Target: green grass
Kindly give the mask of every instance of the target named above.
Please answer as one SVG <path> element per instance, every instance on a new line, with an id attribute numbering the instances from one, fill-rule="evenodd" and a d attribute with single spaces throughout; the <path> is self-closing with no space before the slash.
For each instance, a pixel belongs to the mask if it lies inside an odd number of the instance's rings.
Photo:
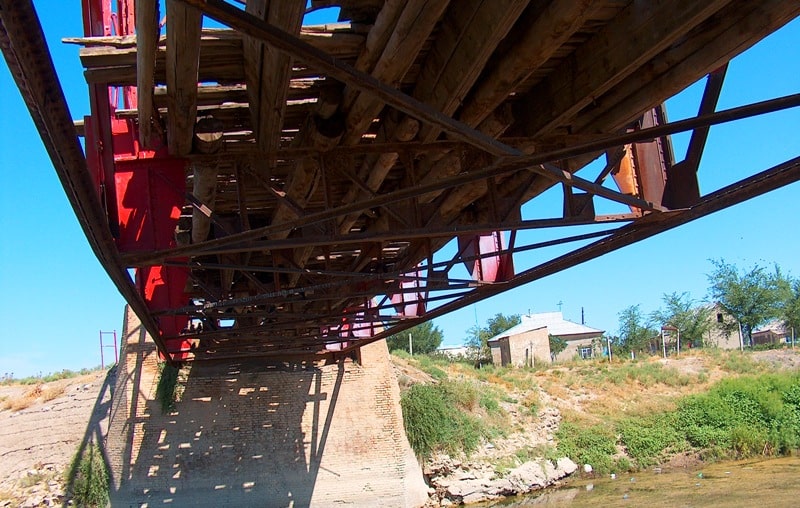
<path id="1" fill-rule="evenodd" d="M 607 425 L 580 426 L 569 422 L 562 422 L 556 434 L 558 441 L 558 451 L 569 457 L 578 464 L 591 464 L 596 472 L 603 474 L 615 470 L 616 437 Z"/>
<path id="2" fill-rule="evenodd" d="M 165 362 L 159 365 L 159 377 L 156 389 L 156 398 L 159 402 L 163 412 L 168 413 L 174 409 L 177 398 L 177 393 L 179 369 Z"/>
<path id="3" fill-rule="evenodd" d="M 485 432 L 480 421 L 458 407 L 450 392 L 441 385 L 414 385 L 402 395 L 401 402 L 406 432 L 411 446 L 419 456 L 426 457 L 435 451 L 440 450 L 453 454 L 462 452 L 468 454 L 475 450 Z"/>
<path id="4" fill-rule="evenodd" d="M 800 450 L 800 373 L 776 373 L 723 379 L 705 393 L 680 398 L 677 410 L 637 417 L 622 417 L 602 425 L 592 425 L 563 422 L 557 434 L 559 450 L 579 463 L 590 463 L 598 473 L 624 470 L 626 465 L 617 454 L 617 445 L 623 448 L 632 462 L 627 467 L 644 468 L 659 463 L 671 453 L 686 450 L 699 452 L 704 459 L 739 459 L 763 455 L 767 456 L 792 454 Z"/>
<path id="5" fill-rule="evenodd" d="M 69 493 L 76 506 L 93 507 L 107 507 L 109 492 L 109 477 L 107 467 L 99 447 L 90 442 L 82 453 L 77 453 L 69 469 L 67 481 Z"/>

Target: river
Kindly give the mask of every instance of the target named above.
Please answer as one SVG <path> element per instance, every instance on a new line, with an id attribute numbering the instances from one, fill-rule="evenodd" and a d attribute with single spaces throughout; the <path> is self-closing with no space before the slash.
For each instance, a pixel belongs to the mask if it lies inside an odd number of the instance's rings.
<path id="1" fill-rule="evenodd" d="M 650 471 L 617 475 L 613 480 L 608 474 L 601 478 L 577 478 L 556 489 L 485 505 L 501 508 L 543 506 L 598 507 L 612 506 L 651 507 L 792 507 L 800 506 L 800 456 L 763 460 L 749 460 L 733 462 L 723 462 L 690 468 L 664 470 L 661 474 Z"/>

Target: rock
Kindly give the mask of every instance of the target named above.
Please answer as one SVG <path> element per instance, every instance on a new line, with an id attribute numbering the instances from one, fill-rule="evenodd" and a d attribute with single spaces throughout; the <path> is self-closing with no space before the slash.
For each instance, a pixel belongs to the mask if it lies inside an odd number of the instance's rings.
<path id="1" fill-rule="evenodd" d="M 491 496 L 484 492 L 474 492 L 461 499 L 464 504 L 470 504 L 482 502 L 491 500 L 497 498 L 492 496 Z"/>
<path id="2" fill-rule="evenodd" d="M 447 496 L 452 499 L 457 498 L 464 498 L 472 494 L 483 490 L 484 486 L 483 482 L 476 479 L 466 480 L 454 482 L 446 488 Z"/>
<path id="3" fill-rule="evenodd" d="M 507 478 L 518 492 L 525 492 L 537 488 L 541 488 L 547 485 L 547 475 L 539 463 L 533 461 L 529 461 L 516 468 L 509 471 Z"/>
<path id="4" fill-rule="evenodd" d="M 591 464 L 584 464 L 583 468 L 584 472 L 588 474 L 593 472 L 593 468 Z"/>
<path id="5" fill-rule="evenodd" d="M 453 505 L 454 504 L 451 500 L 447 498 L 442 498 L 439 505 L 442 507 L 448 507 Z"/>
<path id="6" fill-rule="evenodd" d="M 568 476 L 574 473 L 578 468 L 577 464 L 568 457 L 564 457 L 557 459 L 557 468 L 561 475 L 560 477 Z"/>

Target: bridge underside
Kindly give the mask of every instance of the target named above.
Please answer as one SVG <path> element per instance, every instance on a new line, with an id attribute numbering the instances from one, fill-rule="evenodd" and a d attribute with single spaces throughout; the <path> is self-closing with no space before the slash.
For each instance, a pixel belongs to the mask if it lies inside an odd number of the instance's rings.
<path id="1" fill-rule="evenodd" d="M 797 94 L 723 112 L 715 109 L 729 60 L 800 14 L 798 2 L 734 0 L 673 1 L 477 0 L 312 0 L 311 9 L 339 6 L 338 23 L 303 25 L 306 0 L 279 1 L 166 0 L 166 13 L 158 13 L 158 1 L 108 0 L 83 0 L 85 32 L 65 42 L 79 44 L 93 109 L 82 121 L 72 121 L 31 3 L 0 0 L 0 44 L 78 217 L 97 256 L 167 358 L 177 361 L 256 356 L 343 356 L 370 342 L 800 179 L 800 160 L 794 159 L 711 194 L 700 193 L 698 167 L 710 125 L 800 105 Z M 706 89 L 696 118 L 670 124 L 662 103 L 706 75 Z M 685 160 L 675 161 L 669 134 L 693 131 Z M 555 209 L 541 209 L 538 198 L 555 187 L 562 197 Z"/>

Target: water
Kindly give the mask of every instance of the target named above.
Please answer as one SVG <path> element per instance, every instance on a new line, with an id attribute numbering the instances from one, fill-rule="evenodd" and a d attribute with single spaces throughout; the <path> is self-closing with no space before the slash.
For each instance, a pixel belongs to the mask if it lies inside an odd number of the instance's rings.
<path id="1" fill-rule="evenodd" d="M 724 462 L 695 468 L 666 470 L 660 474 L 649 471 L 619 475 L 613 480 L 607 475 L 602 478 L 586 479 L 577 479 L 560 488 L 542 493 L 519 497 L 488 505 L 502 508 L 544 506 L 597 507 L 611 506 L 650 507 L 800 507 L 800 456 L 764 460 L 750 460 L 734 462 Z"/>

